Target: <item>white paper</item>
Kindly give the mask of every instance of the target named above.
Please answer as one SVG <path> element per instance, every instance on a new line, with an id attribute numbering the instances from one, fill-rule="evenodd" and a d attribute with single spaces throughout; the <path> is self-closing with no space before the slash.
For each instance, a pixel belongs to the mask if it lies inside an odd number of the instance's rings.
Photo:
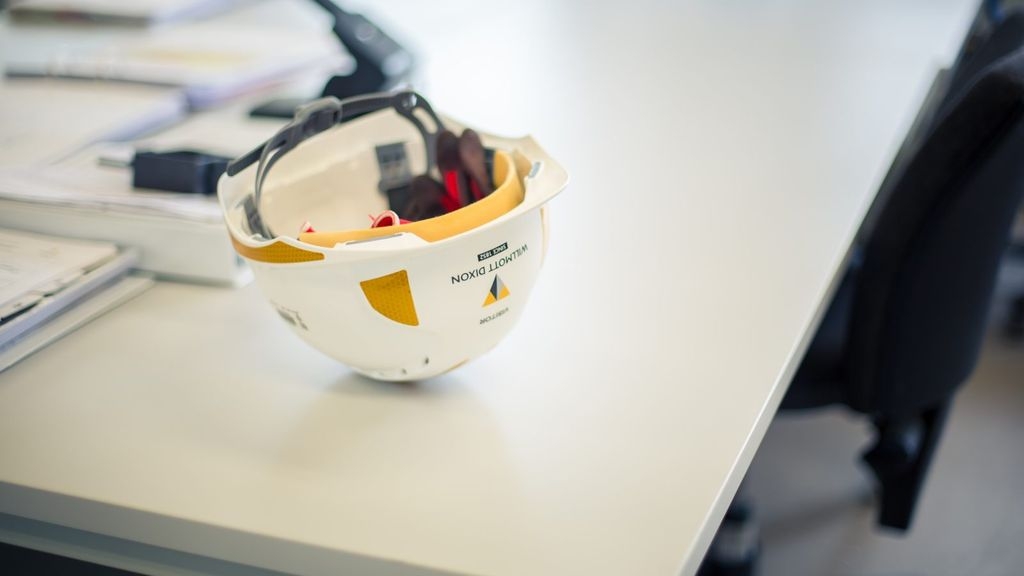
<path id="1" fill-rule="evenodd" d="M 123 84 L 110 84 L 54 79 L 7 79 L 0 82 L 0 167 L 38 165 L 59 160 L 97 141 L 129 139 L 179 120 L 186 112 L 184 97 L 180 90 Z"/>
<path id="2" fill-rule="evenodd" d="M 21 201 L 63 206 L 73 209 L 80 208 L 129 214 L 172 216 L 195 222 L 218 223 L 223 219 L 215 197 L 148 190 L 136 190 L 131 187 L 132 169 L 92 165 L 69 165 L 59 164 L 41 168 L 12 168 L 0 170 L 0 198 Z"/>
<path id="3" fill-rule="evenodd" d="M 186 18 L 200 17 L 230 8 L 242 0 L 22 0 L 10 8 L 13 16 L 40 17 L 50 14 L 55 18 L 65 18 L 69 15 L 77 16 L 84 20 L 111 21 L 144 25 Z"/>
<path id="4" fill-rule="evenodd" d="M 274 27 L 256 27 L 220 22 L 202 22 L 159 30 L 137 37 L 118 37 L 105 44 L 93 44 L 82 48 L 73 44 L 41 46 L 31 50 L 19 50 L 3 59 L 7 76 L 41 76 L 111 80 L 183 88 L 192 107 L 204 107 L 227 100 L 323 63 L 340 60 L 351 68 L 351 58 L 346 58 L 337 41 L 326 34 L 313 34 L 284 30 Z"/>
<path id="5" fill-rule="evenodd" d="M 117 246 L 108 243 L 61 239 L 0 229 L 0 311 L 5 310 L 14 303 L 25 302 L 36 303 L 42 297 L 58 291 L 64 286 L 72 283 L 85 272 L 96 267 L 117 254 Z"/>

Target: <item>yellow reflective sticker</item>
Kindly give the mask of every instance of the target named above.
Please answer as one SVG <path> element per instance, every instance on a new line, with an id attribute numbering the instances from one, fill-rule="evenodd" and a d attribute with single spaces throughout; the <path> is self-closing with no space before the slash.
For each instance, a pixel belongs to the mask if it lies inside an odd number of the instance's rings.
<path id="1" fill-rule="evenodd" d="M 258 247 L 247 246 L 239 242 L 232 236 L 231 241 L 237 253 L 248 259 L 261 262 L 276 263 L 293 263 L 323 260 L 325 254 L 304 250 L 279 241 L 266 246 Z"/>
<path id="2" fill-rule="evenodd" d="M 413 300 L 406 269 L 397 272 L 376 278 L 360 282 L 360 285 L 367 300 L 373 309 L 382 315 L 398 323 L 417 327 L 419 323 Z"/>

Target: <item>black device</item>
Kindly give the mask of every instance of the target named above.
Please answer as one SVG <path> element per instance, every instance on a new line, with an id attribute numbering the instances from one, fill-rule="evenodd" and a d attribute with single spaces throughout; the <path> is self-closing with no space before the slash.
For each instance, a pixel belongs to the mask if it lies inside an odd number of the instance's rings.
<path id="1" fill-rule="evenodd" d="M 125 163 L 101 159 L 101 164 L 119 167 L 130 167 L 133 171 L 132 184 L 134 188 L 159 190 L 191 194 L 212 195 L 216 194 L 218 178 L 225 171 L 230 159 L 225 157 L 191 150 L 175 150 L 171 151 L 137 151 L 130 163 Z"/>
<path id="2" fill-rule="evenodd" d="M 348 12 L 330 0 L 312 0 L 334 17 L 333 32 L 355 61 L 355 71 L 350 75 L 330 77 L 320 96 L 333 96 L 340 99 L 362 94 L 387 90 L 407 78 L 413 67 L 414 60 L 411 53 L 363 15 Z M 308 99 L 287 98 L 274 100 L 256 107 L 249 113 L 254 116 L 291 118 L 298 107 L 308 102 Z"/>

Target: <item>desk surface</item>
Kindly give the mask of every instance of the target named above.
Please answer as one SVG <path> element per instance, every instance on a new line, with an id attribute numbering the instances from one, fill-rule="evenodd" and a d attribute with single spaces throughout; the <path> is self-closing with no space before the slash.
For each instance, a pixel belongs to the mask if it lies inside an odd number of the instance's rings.
<path id="1" fill-rule="evenodd" d="M 371 383 L 310 349 L 284 328 L 254 286 L 235 291 L 165 283 L 0 375 L 0 512 L 267 569 L 311 573 L 420 574 L 692 574 L 762 437 L 825 302 L 860 220 L 937 67 L 950 62 L 975 10 L 970 0 L 631 3 L 628 10 L 611 6 L 570 7 L 536 0 L 492 7 L 407 1 L 371 7 L 425 56 L 424 79 L 435 106 L 494 133 L 532 132 L 571 171 L 573 183 L 551 206 L 551 253 L 518 328 L 496 350 L 449 375 L 413 386 Z"/>

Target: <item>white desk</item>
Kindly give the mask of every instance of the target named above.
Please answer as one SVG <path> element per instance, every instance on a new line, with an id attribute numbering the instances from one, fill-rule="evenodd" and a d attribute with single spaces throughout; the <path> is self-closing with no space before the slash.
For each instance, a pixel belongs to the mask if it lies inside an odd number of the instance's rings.
<path id="1" fill-rule="evenodd" d="M 552 243 L 544 272 L 518 328 L 497 350 L 443 378 L 409 387 L 368 382 L 308 348 L 284 328 L 254 287 L 236 291 L 164 284 L 0 375 L 0 511 L 2 516 L 0 539 L 154 572 L 187 569 L 229 573 L 238 568 L 135 543 L 274 570 L 326 574 L 688 574 L 694 572 L 772 416 L 826 300 L 853 235 L 937 66 L 950 62 L 974 12 L 969 0 L 641 3 L 618 7 L 527 2 L 486 6 L 407 1 L 380 6 L 380 17 L 424 53 L 427 91 L 436 106 L 493 132 L 532 132 L 573 174 L 570 189 L 552 205 Z"/>

